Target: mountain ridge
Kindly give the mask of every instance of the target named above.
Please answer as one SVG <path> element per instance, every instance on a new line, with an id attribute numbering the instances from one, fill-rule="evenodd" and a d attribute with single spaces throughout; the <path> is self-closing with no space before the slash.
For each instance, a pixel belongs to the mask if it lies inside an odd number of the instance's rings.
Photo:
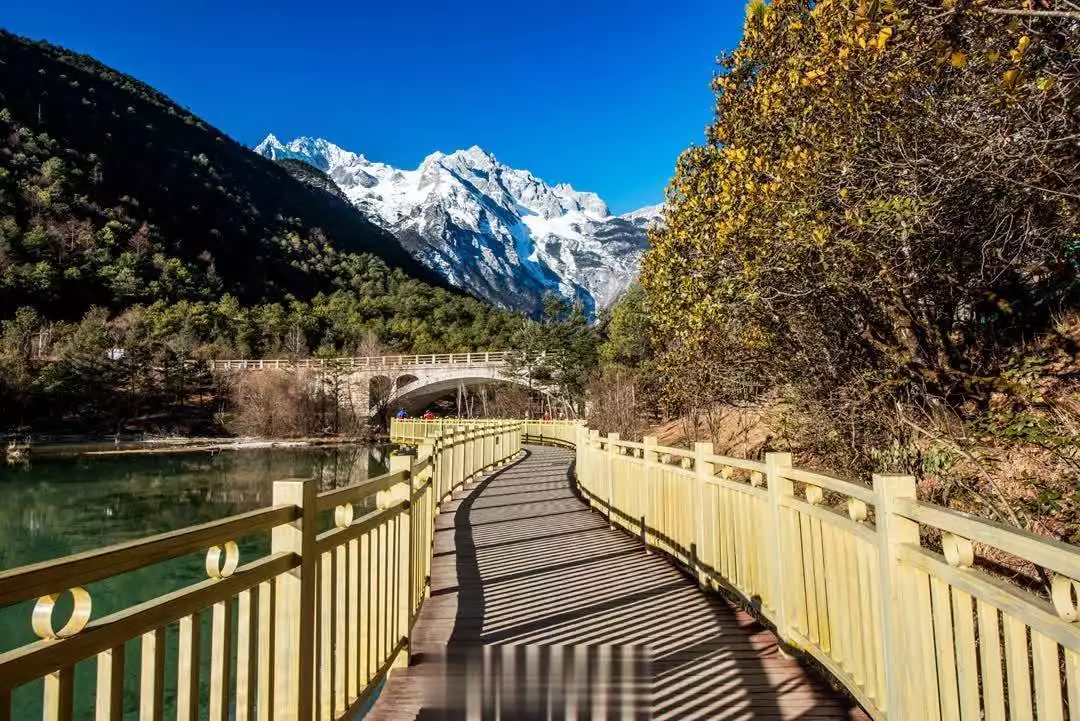
<path id="1" fill-rule="evenodd" d="M 550 185 L 527 170 L 511 168 L 477 145 L 449 153 L 434 151 L 413 170 L 396 168 L 348 150 L 322 138 L 304 135 L 284 143 L 271 132 L 253 151 L 274 160 L 302 160 L 325 172 L 368 219 L 393 234 L 412 255 L 455 285 L 503 307 L 535 313 L 547 291 L 580 302 L 590 314 L 611 305 L 634 280 L 647 243 L 646 228 L 658 219 L 662 206 L 650 206 L 615 216 L 597 193 L 575 190 L 568 182 Z"/>

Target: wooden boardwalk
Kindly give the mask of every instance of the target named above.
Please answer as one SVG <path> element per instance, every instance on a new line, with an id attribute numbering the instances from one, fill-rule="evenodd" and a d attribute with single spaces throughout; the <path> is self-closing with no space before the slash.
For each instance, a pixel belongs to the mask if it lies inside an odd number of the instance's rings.
<path id="1" fill-rule="evenodd" d="M 572 491 L 567 474 L 574 454 L 562 449 L 532 446 L 526 459 L 487 477 L 444 506 L 436 525 L 431 597 L 424 605 L 414 633 L 412 666 L 394 672 L 367 719 L 400 721 L 496 717 L 489 709 L 497 698 L 503 719 L 552 718 L 723 719 L 867 719 L 864 713 L 796 662 L 779 655 L 773 635 L 717 595 L 702 592 L 693 581 L 658 553 L 645 554 L 638 540 L 609 528 L 604 518 L 586 507 Z M 487 707 L 483 715 L 464 711 Z"/>

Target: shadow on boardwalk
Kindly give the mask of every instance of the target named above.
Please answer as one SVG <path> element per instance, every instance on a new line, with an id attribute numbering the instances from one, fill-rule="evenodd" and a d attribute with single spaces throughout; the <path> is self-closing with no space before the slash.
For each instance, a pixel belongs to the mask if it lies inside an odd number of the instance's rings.
<path id="1" fill-rule="evenodd" d="M 702 593 L 690 579 L 657 553 L 646 555 L 636 538 L 608 528 L 606 520 L 583 505 L 572 492 L 567 475 L 573 453 L 556 448 L 530 447 L 528 458 L 487 478 L 447 506 L 437 522 L 431 598 L 426 602 L 414 634 L 412 667 L 393 674 L 369 719 L 494 719 L 497 705 L 503 719 L 839 719 L 867 717 L 796 663 L 779 655 L 773 636 L 717 595 Z"/>

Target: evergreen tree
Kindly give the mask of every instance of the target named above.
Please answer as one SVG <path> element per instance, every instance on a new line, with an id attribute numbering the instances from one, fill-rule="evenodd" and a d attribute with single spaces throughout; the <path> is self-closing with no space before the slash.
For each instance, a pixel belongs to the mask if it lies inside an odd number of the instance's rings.
<path id="1" fill-rule="evenodd" d="M 507 363 L 509 376 L 527 384 L 530 389 L 537 390 L 557 399 L 562 410 L 575 414 L 583 414 L 586 386 L 598 363 L 598 336 L 581 307 L 549 293 L 543 300 L 543 312 L 540 320 L 522 319 L 520 326 L 510 339 L 511 352 Z"/>

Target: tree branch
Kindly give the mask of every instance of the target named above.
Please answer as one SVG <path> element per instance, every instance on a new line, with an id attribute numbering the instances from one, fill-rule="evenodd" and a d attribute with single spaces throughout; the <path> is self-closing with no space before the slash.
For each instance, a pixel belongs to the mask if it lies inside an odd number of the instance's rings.
<path id="1" fill-rule="evenodd" d="M 992 14 L 1016 16 L 1037 17 L 1059 17 L 1080 20 L 1080 12 L 1076 11 L 1052 10 L 1033 10 L 1011 9 L 987 8 L 986 11 Z"/>

